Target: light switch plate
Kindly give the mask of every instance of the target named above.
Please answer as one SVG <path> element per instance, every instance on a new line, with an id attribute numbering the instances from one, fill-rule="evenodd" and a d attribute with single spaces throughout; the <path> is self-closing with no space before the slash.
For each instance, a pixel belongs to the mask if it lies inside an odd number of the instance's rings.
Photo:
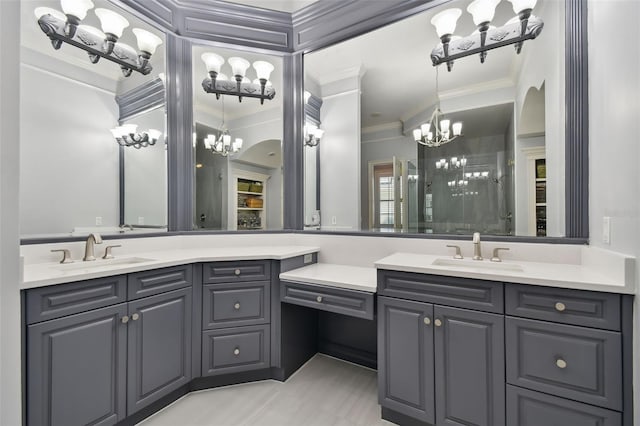
<path id="1" fill-rule="evenodd" d="M 603 217 L 603 243 L 608 244 L 610 244 L 611 236 L 611 228 L 610 217 Z"/>

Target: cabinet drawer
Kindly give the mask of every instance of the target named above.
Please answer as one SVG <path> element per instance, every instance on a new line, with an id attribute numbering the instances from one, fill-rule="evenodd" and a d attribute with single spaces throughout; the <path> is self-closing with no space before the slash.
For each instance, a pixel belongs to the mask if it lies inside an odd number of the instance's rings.
<path id="1" fill-rule="evenodd" d="M 281 301 L 289 303 L 313 308 L 366 319 L 374 319 L 374 294 L 365 292 L 324 286 L 281 281 Z"/>
<path id="2" fill-rule="evenodd" d="M 260 281 L 256 282 L 207 285 L 203 286 L 203 329 L 209 329 L 220 328 L 268 323 L 270 319 L 270 281 Z"/>
<path id="3" fill-rule="evenodd" d="M 577 325 L 620 331 L 620 295 L 580 290 L 562 289 L 508 284 L 505 290 L 506 313 L 510 315 L 558 322 Z"/>
<path id="4" fill-rule="evenodd" d="M 545 322 L 506 317 L 507 382 L 516 385 L 615 410 L 622 410 L 622 376 L 621 337 L 620 333 Z"/>
<path id="5" fill-rule="evenodd" d="M 549 426 L 553 425 L 572 426 L 622 426 L 621 414 L 617 412 L 528 390 L 509 385 L 507 385 L 507 426 Z"/>
<path id="6" fill-rule="evenodd" d="M 29 324 L 61 317 L 111 305 L 126 301 L 126 276 L 122 275 L 66 284 L 56 285 L 27 290 L 26 295 L 26 319 Z"/>
<path id="7" fill-rule="evenodd" d="M 504 313 L 503 284 L 498 282 L 452 277 L 384 270 L 378 270 L 378 293 L 381 295 L 412 300 L 421 301 L 497 313 Z"/>
<path id="8" fill-rule="evenodd" d="M 270 347 L 269 342 L 269 325 L 260 325 L 208 331 L 203 332 L 202 351 L 202 376 L 209 376 L 239 372 L 257 369 L 268 368 L 270 363 L 269 358 Z"/>
<path id="9" fill-rule="evenodd" d="M 219 262 L 207 263 L 203 265 L 203 284 L 240 282 L 253 281 L 270 280 L 270 261 L 231 261 L 229 262 Z"/>
<path id="10" fill-rule="evenodd" d="M 129 300 L 137 299 L 143 297 L 158 294 L 192 285 L 192 271 L 193 267 L 190 265 L 184 265 L 135 273 L 128 275 L 128 290 Z"/>

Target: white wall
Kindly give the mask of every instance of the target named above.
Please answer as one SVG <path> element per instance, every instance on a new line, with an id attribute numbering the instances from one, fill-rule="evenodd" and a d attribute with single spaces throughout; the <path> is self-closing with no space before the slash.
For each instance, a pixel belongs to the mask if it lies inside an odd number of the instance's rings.
<path id="1" fill-rule="evenodd" d="M 640 103 L 638 99 L 640 92 L 640 61 L 637 48 L 633 44 L 611 42 L 611 28 L 625 30 L 618 33 L 622 40 L 636 41 L 640 39 L 640 28 L 637 23 L 640 16 L 640 2 L 629 0 L 590 0 L 588 4 L 589 10 L 589 74 L 590 120 L 589 124 L 590 186 L 589 191 L 590 241 L 593 245 L 632 255 L 640 259 L 640 159 L 639 137 L 640 133 Z M 635 424 L 640 424 L 640 361 L 636 361 L 634 368 L 635 390 Z M 635 327 L 634 360 L 640 360 L 640 346 L 638 337 L 640 300 L 636 296 L 635 309 Z M 603 243 L 603 220 L 605 216 L 611 218 L 611 244 Z M 640 283 L 640 268 L 636 265 L 636 284 Z"/>
<path id="2" fill-rule="evenodd" d="M 18 191 L 19 167 L 19 111 L 17 107 L 19 100 L 19 41 L 15 34 L 19 34 L 20 3 L 16 0 L 0 1 L 0 26 L 5 34 L 13 34 L 14 36 L 0 37 L 0 113 L 0 337 L 0 425 L 21 425 L 21 379 L 20 356 L 21 352 L 20 323 L 20 308 L 19 285 L 20 281 L 19 232 L 19 195 Z"/>
<path id="3" fill-rule="evenodd" d="M 118 110 L 113 93 L 27 64 L 20 64 L 20 130 L 21 134 L 20 199 L 21 234 L 40 234 L 69 233 L 76 227 L 96 226 L 96 217 L 101 217 L 103 226 L 117 226 L 119 221 L 119 190 L 118 147 L 109 130 L 117 124 Z"/>

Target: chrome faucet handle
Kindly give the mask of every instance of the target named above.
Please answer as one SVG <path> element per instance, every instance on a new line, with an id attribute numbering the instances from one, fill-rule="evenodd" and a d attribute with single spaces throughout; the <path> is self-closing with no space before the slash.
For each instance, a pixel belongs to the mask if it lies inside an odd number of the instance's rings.
<path id="1" fill-rule="evenodd" d="M 49 251 L 54 252 L 61 252 L 63 253 L 63 257 L 61 261 L 59 263 L 61 264 L 72 263 L 74 262 L 71 257 L 70 250 L 68 249 L 54 249 Z"/>
<path id="2" fill-rule="evenodd" d="M 452 257 L 455 259 L 463 259 L 463 258 L 460 247 L 456 245 L 446 245 L 446 247 L 451 248 L 455 248 L 455 255 Z"/>
<path id="3" fill-rule="evenodd" d="M 499 253 L 501 250 L 505 250 L 506 251 L 510 250 L 509 248 L 505 248 L 497 247 L 499 248 L 494 248 L 492 257 L 491 257 L 490 261 L 495 262 L 502 262 L 501 258 L 499 257 Z"/>
<path id="4" fill-rule="evenodd" d="M 102 259 L 110 259 L 114 258 L 114 257 L 112 253 L 112 249 L 115 248 L 121 247 L 121 245 L 110 245 L 105 248 L 105 252 L 103 256 L 102 255 Z"/>

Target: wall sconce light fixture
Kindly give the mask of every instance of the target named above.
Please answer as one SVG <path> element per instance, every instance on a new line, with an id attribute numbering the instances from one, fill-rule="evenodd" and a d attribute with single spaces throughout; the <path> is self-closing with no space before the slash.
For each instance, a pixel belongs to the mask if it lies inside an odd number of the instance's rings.
<path id="1" fill-rule="evenodd" d="M 224 74 L 220 74 L 221 68 L 225 61 L 223 57 L 215 53 L 208 52 L 202 54 L 201 57 L 206 66 L 209 76 L 203 80 L 202 85 L 205 92 L 215 94 L 217 100 L 222 95 L 230 95 L 237 96 L 241 103 L 243 97 L 248 97 L 259 98 L 262 105 L 265 99 L 272 100 L 275 96 L 275 90 L 269 80 L 270 74 L 274 70 L 274 66 L 270 63 L 265 61 L 256 61 L 252 64 L 244 58 L 238 57 L 231 57 L 227 61 L 231 67 L 234 80 L 233 82 Z M 252 83 L 246 76 L 246 71 L 252 65 L 256 73 L 257 77 Z"/>
<path id="2" fill-rule="evenodd" d="M 317 126 L 313 124 L 304 124 L 304 143 L 306 146 L 313 147 L 317 146 L 324 134 L 324 130 L 321 129 Z"/>
<path id="3" fill-rule="evenodd" d="M 146 76 L 151 72 L 152 67 L 149 61 L 162 41 L 159 37 L 145 30 L 138 28 L 132 30 L 137 39 L 138 51 L 126 44 L 118 42 L 125 28 L 129 26 L 129 22 L 119 14 L 108 9 L 100 8 L 95 9 L 95 13 L 101 23 L 102 31 L 91 26 L 80 24 L 87 14 L 94 6 L 92 0 L 61 0 L 61 5 L 64 13 L 51 8 L 39 7 L 34 10 L 39 26 L 51 41 L 53 47 L 58 51 L 64 42 L 87 51 L 91 62 L 95 64 L 102 58 L 110 61 L 119 64 L 124 76 L 129 77 L 134 70 Z"/>
<path id="4" fill-rule="evenodd" d="M 509 0 L 512 4 L 514 12 L 517 16 L 508 21 L 504 26 L 498 28 L 489 26 L 495 15 L 495 9 L 501 0 L 474 0 L 466 9 L 472 16 L 477 29 L 474 33 L 465 37 L 457 37 L 453 36 L 458 19 L 462 13 L 461 9 L 455 8 L 445 10 L 435 15 L 431 20 L 441 41 L 431 52 L 431 58 L 434 66 L 446 62 L 448 71 L 451 71 L 454 60 L 471 55 L 480 54 L 481 64 L 485 62 L 488 50 L 514 44 L 517 54 L 521 52 L 524 41 L 536 38 L 542 31 L 544 24 L 541 18 L 532 15 L 532 11 L 538 0 Z"/>
<path id="5" fill-rule="evenodd" d="M 161 131 L 154 129 L 150 129 L 144 132 L 137 132 L 137 125 L 133 124 L 126 124 L 110 130 L 119 145 L 125 147 L 133 147 L 137 149 L 144 147 L 155 145 L 158 140 L 162 135 Z"/>

